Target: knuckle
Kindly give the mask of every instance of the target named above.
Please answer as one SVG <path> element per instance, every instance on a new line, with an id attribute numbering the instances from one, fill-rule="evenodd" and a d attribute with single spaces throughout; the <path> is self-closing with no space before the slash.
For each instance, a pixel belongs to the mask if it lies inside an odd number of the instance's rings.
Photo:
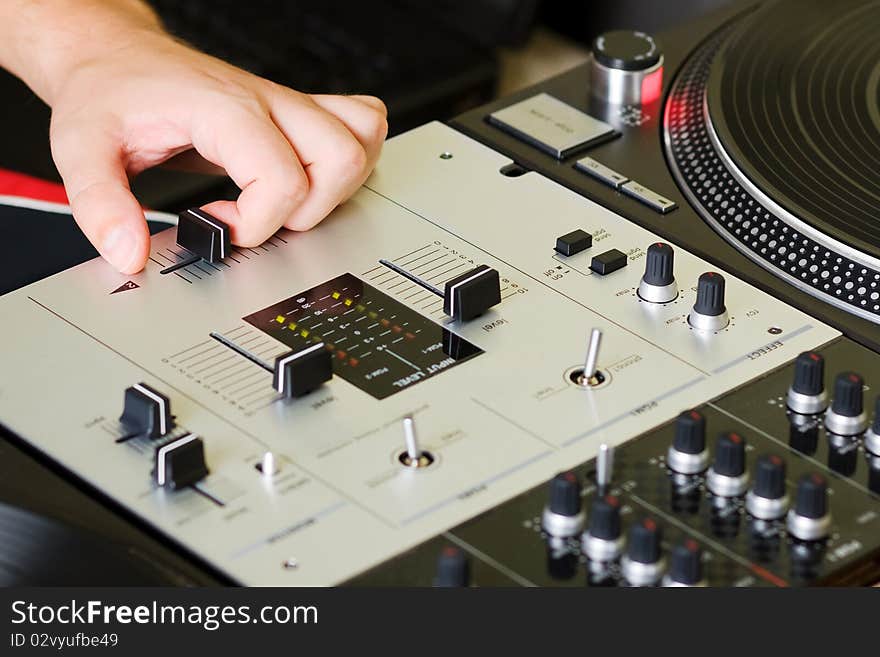
<path id="1" fill-rule="evenodd" d="M 367 155 L 364 149 L 359 143 L 353 139 L 340 146 L 337 152 L 337 161 L 339 166 L 342 171 L 352 177 L 360 175 L 366 167 L 368 160 Z"/>

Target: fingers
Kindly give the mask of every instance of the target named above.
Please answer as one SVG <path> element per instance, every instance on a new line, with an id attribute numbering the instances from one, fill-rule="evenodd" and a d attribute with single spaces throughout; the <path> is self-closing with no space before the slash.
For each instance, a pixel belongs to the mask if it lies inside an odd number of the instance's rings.
<path id="1" fill-rule="evenodd" d="M 221 201 L 207 205 L 205 209 L 230 225 L 232 242 L 244 246 L 255 246 L 266 240 L 306 203 L 310 193 L 309 180 L 296 154 L 285 137 L 266 115 L 256 110 L 242 107 L 232 107 L 219 114 L 209 112 L 210 119 L 192 127 L 193 146 L 204 158 L 225 170 L 242 191 L 236 202 Z"/>
<path id="2" fill-rule="evenodd" d="M 364 181 L 375 163 L 387 130 L 382 106 L 372 106 L 355 98 L 336 96 L 319 96 L 310 101 L 301 94 L 282 90 L 271 99 L 272 118 L 294 148 L 305 166 L 309 181 L 309 194 L 301 205 L 294 210 L 284 223 L 286 227 L 296 230 L 307 230 L 319 222 L 339 204 L 350 196 Z"/>
<path id="3" fill-rule="evenodd" d="M 97 120 L 83 124 L 52 127 L 52 149 L 55 162 L 64 182 L 74 217 L 83 232 L 104 258 L 122 273 L 133 274 L 143 269 L 149 254 L 149 236 L 142 208 L 130 191 L 120 141 Z"/>

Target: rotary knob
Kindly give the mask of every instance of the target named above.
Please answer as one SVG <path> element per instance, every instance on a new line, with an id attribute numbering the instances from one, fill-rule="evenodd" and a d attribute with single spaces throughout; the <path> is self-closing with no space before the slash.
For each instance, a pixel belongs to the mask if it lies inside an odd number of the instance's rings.
<path id="1" fill-rule="evenodd" d="M 748 482 L 745 465 L 745 439 L 739 434 L 735 432 L 728 432 L 720 435 L 716 444 L 715 455 L 713 463 L 707 474 L 706 483 L 709 490 L 716 495 L 723 497 L 733 497 L 741 495 L 746 491 Z"/>
<path id="2" fill-rule="evenodd" d="M 776 454 L 767 454 L 758 458 L 755 464 L 755 478 L 753 486 L 746 496 L 746 509 L 753 517 L 763 520 L 774 520 L 784 516 L 788 508 L 789 501 L 786 492 L 786 468 L 785 461 Z"/>
<path id="3" fill-rule="evenodd" d="M 787 527 L 790 534 L 796 538 L 807 541 L 822 539 L 830 533 L 831 518 L 828 508 L 828 488 L 826 479 L 817 473 L 807 473 L 798 482 L 794 507 L 787 515 Z"/>
<path id="4" fill-rule="evenodd" d="M 579 534 L 583 530 L 585 522 L 585 514 L 582 507 L 581 490 L 581 485 L 576 475 L 570 471 L 557 474 L 550 482 L 550 494 L 549 501 L 542 514 L 542 527 L 551 537 L 565 538 Z"/>
<path id="5" fill-rule="evenodd" d="M 582 547 L 587 557 L 595 562 L 607 562 L 616 559 L 620 556 L 623 546 L 623 540 L 621 528 L 621 502 L 616 496 L 606 495 L 595 500 L 591 509 L 588 530 L 582 535 Z"/>
<path id="6" fill-rule="evenodd" d="M 834 387 L 834 398 L 831 406 L 826 413 L 825 420 L 826 429 L 830 432 L 839 435 L 850 436 L 862 433 L 867 427 L 867 418 L 863 406 L 863 396 L 864 382 L 861 376 L 853 372 L 843 372 L 836 377 Z"/>
<path id="7" fill-rule="evenodd" d="M 661 552 L 662 529 L 653 518 L 646 517 L 639 520 L 631 527 L 628 535 L 627 550 L 621 561 L 621 569 L 624 577 L 631 586 L 653 586 L 659 581 L 663 574 L 665 563 Z"/>
<path id="8" fill-rule="evenodd" d="M 436 575 L 434 581 L 434 587 L 466 587 L 470 585 L 471 575 L 469 559 L 464 551 L 455 546 L 447 546 L 442 549 L 437 561 Z"/>
<path id="9" fill-rule="evenodd" d="M 795 361 L 794 379 L 787 393 L 787 405 L 792 411 L 802 414 L 813 414 L 823 412 L 827 407 L 827 397 L 824 384 L 824 358 L 816 352 L 802 352 Z"/>
<path id="10" fill-rule="evenodd" d="M 673 301 L 678 295 L 678 290 L 674 275 L 674 251 L 670 245 L 660 242 L 652 244 L 648 247 L 645 262 L 645 271 L 639 283 L 638 294 L 642 300 L 653 303 L 667 303 Z"/>
<path id="11" fill-rule="evenodd" d="M 880 396 L 878 396 L 875 402 L 874 417 L 873 423 L 866 433 L 864 440 L 865 449 L 871 454 L 876 456 L 880 456 Z"/>
<path id="12" fill-rule="evenodd" d="M 640 31 L 619 30 L 604 33 L 597 37 L 592 45 L 591 82 L 592 94 L 600 99 L 613 104 L 630 105 L 648 104 L 659 99 L 662 91 L 663 56 L 658 45 L 652 36 Z"/>
<path id="13" fill-rule="evenodd" d="M 693 538 L 687 538 L 673 549 L 670 556 L 669 574 L 664 578 L 664 585 L 668 587 L 707 587 L 703 571 L 703 553 L 698 543 Z"/>
<path id="14" fill-rule="evenodd" d="M 704 416 L 696 410 L 689 410 L 681 413 L 676 419 L 674 440 L 667 453 L 667 464 L 672 471 L 689 475 L 697 474 L 706 470 L 709 458 L 706 446 L 706 424 Z"/>
<path id="15" fill-rule="evenodd" d="M 725 304 L 725 278 L 716 272 L 707 272 L 699 276 L 696 301 L 688 318 L 689 324 L 696 329 L 706 331 L 717 331 L 726 327 L 729 323 L 729 317 Z"/>

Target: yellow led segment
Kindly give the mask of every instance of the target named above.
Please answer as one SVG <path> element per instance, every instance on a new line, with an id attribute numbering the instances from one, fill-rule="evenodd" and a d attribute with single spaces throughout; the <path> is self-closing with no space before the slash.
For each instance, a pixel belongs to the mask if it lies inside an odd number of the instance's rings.
<path id="1" fill-rule="evenodd" d="M 340 297 L 341 296 L 339 292 L 333 292 L 332 294 L 332 298 L 336 300 L 338 300 Z"/>
<path id="2" fill-rule="evenodd" d="M 281 315 L 278 315 L 275 319 L 276 322 L 280 324 L 284 324 L 285 322 L 285 317 Z"/>
<path id="3" fill-rule="evenodd" d="M 309 331 L 304 329 L 304 330 L 301 331 L 300 334 L 303 338 L 307 338 L 309 335 Z"/>
<path id="4" fill-rule="evenodd" d="M 347 307 L 352 305 L 353 301 L 352 299 L 348 298 L 344 300 L 344 305 L 347 306 Z"/>
<path id="5" fill-rule="evenodd" d="M 294 322 L 291 322 L 288 326 L 289 329 L 292 330 L 296 330 L 297 326 L 298 325 Z"/>

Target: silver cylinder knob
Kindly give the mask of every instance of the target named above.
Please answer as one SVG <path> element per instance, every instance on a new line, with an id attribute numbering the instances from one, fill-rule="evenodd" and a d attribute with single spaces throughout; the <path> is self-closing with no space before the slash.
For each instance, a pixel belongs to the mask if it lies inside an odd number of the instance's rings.
<path id="1" fill-rule="evenodd" d="M 592 46 L 591 77 L 591 91 L 594 96 L 609 103 L 624 105 L 639 105 L 648 104 L 659 99 L 662 93 L 663 56 L 653 37 L 641 31 L 619 30 L 603 33 L 595 39 Z"/>

